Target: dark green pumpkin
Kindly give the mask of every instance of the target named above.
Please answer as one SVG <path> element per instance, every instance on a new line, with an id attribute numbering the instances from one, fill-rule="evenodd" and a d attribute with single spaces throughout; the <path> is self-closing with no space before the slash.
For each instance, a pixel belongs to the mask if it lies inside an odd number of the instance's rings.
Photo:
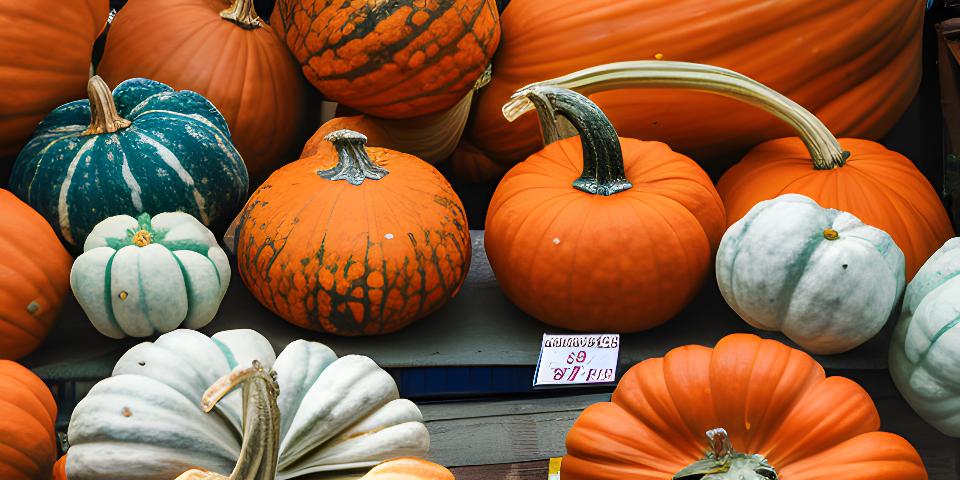
<path id="1" fill-rule="evenodd" d="M 114 215 L 182 211 L 192 215 L 214 230 L 223 228 L 244 203 L 248 186 L 248 173 L 232 142 L 227 124 L 213 104 L 195 92 L 177 91 L 162 83 L 145 79 L 133 79 L 120 83 L 112 93 L 100 77 L 92 77 L 88 86 L 89 100 L 78 100 L 57 108 L 41 122 L 33 137 L 17 158 L 10 182 L 12 191 L 44 216 L 68 246 L 77 251 L 92 228 L 103 219 Z"/>

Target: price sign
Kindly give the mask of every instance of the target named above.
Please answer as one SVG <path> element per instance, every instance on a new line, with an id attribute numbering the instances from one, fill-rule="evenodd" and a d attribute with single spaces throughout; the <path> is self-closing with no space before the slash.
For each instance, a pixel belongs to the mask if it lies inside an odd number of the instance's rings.
<path id="1" fill-rule="evenodd" d="M 587 384 L 599 384 L 615 382 L 619 354 L 620 338 L 619 334 L 582 334 L 562 335 L 544 334 L 533 386 L 553 386 Z"/>

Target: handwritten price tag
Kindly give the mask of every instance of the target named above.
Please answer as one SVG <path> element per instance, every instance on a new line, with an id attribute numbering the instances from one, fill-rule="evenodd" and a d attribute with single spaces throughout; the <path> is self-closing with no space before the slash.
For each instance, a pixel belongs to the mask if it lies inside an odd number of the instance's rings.
<path id="1" fill-rule="evenodd" d="M 534 380 L 534 386 L 550 386 L 611 383 L 615 381 L 619 354 L 620 338 L 619 334 L 580 334 L 562 335 L 544 334 L 541 347 L 541 351 Z"/>

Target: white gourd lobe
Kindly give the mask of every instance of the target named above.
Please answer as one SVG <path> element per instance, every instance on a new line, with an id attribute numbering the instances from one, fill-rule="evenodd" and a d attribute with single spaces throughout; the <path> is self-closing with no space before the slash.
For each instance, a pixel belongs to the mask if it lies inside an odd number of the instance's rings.
<path id="1" fill-rule="evenodd" d="M 799 195 L 788 194 L 758 204 L 743 218 L 730 227 L 723 237 L 717 255 L 716 270 L 719 287 L 728 304 L 749 324 L 759 329 L 782 332 L 789 338 L 813 353 L 830 354 L 850 350 L 870 339 L 880 331 L 890 316 L 904 288 L 904 255 L 886 233 L 864 224 L 848 213 L 822 208 L 809 198 Z M 835 240 L 827 239 L 824 232 L 829 229 L 839 234 Z"/>
<path id="2" fill-rule="evenodd" d="M 917 413 L 926 421 L 945 434 L 960 438 L 960 238 L 952 238 L 923 265 L 907 288 L 899 321 L 892 338 L 889 363 L 891 374 L 900 392 Z"/>

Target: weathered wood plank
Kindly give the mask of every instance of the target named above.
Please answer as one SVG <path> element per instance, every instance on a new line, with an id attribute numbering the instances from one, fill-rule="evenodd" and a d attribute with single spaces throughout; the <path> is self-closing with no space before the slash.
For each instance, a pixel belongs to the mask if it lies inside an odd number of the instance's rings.
<path id="1" fill-rule="evenodd" d="M 546 480 L 548 475 L 548 470 L 549 462 L 546 460 L 540 461 L 511 464 L 502 464 L 477 466 L 454 468 L 452 470 L 458 480 Z"/>

